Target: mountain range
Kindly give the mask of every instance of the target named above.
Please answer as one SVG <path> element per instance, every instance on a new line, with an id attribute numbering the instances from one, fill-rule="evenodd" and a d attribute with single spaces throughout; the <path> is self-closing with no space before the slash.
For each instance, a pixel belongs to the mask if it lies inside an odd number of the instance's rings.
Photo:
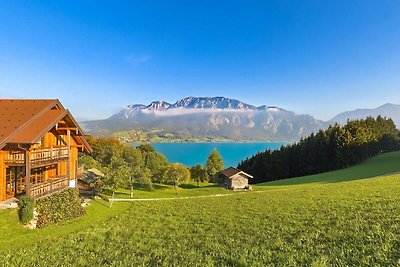
<path id="1" fill-rule="evenodd" d="M 138 104 L 129 105 L 107 119 L 81 122 L 82 127 L 90 134 L 97 136 L 105 136 L 120 132 L 138 131 L 145 133 L 156 131 L 161 136 L 172 136 L 176 139 L 193 140 L 193 139 L 253 141 L 295 141 L 316 131 L 323 129 L 336 122 L 345 123 L 348 118 L 353 119 L 380 115 L 390 117 L 400 126 L 400 105 L 386 104 L 376 109 L 363 109 L 342 113 L 336 116 L 332 120 L 326 121 L 319 120 L 310 115 L 298 114 L 278 107 L 265 105 L 256 107 L 238 100 L 224 97 L 186 97 L 174 103 L 170 103 L 163 101 L 154 101 L 148 105 Z"/>
<path id="2" fill-rule="evenodd" d="M 380 115 L 383 116 L 392 118 L 398 128 L 400 127 L 400 105 L 397 105 L 388 103 L 373 109 L 357 109 L 352 111 L 348 111 L 341 113 L 337 115 L 328 122 L 331 124 L 336 122 L 340 124 L 344 124 L 349 119 L 351 120 L 365 118 L 369 116 L 376 117 Z"/>

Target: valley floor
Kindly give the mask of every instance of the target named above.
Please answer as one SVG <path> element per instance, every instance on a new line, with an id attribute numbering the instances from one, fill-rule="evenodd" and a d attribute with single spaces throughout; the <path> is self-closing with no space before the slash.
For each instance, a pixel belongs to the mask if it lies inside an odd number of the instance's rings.
<path id="1" fill-rule="evenodd" d="M 27 230 L 18 223 L 16 210 L 0 211 L 0 256 L 3 260 L 0 265 L 11 266 L 266 266 L 296 266 L 300 265 L 325 266 L 368 266 L 372 265 L 395 266 L 400 265 L 400 174 L 366 178 L 400 170 L 400 153 L 389 153 L 375 158 L 358 166 L 339 171 L 319 175 L 279 181 L 256 186 L 256 192 L 236 193 L 219 198 L 170 199 L 166 201 L 116 202 L 111 209 L 106 202 L 92 201 L 84 217 L 59 225 L 37 230 Z M 211 187 L 211 194 L 218 188 Z M 187 188 L 181 190 L 199 190 Z"/>

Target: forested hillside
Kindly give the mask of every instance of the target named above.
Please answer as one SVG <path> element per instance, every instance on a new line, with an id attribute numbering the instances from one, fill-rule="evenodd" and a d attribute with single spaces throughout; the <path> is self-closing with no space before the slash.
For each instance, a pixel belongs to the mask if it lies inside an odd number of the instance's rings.
<path id="1" fill-rule="evenodd" d="M 297 143 L 283 147 L 279 150 L 269 150 L 257 154 L 243 161 L 239 164 L 238 168 L 251 174 L 256 178 L 251 181 L 254 183 L 276 180 L 307 175 L 319 173 L 351 166 L 380 153 L 399 150 L 400 146 L 400 133 L 397 129 L 392 119 L 379 116 L 376 119 L 371 117 L 360 120 L 349 121 L 343 126 L 336 124 L 324 131 L 320 130 L 317 134 L 313 134 Z"/>

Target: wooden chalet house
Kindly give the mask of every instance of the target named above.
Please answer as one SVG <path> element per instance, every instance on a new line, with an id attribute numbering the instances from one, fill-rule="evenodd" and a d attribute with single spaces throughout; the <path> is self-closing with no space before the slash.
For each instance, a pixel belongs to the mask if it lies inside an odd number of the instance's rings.
<path id="1" fill-rule="evenodd" d="M 16 196 L 23 195 L 34 198 L 38 198 L 76 185 L 78 151 L 91 152 L 91 148 L 85 139 L 82 131 L 70 112 L 64 108 L 58 100 L 22 100 L 0 99 L 0 201 Z"/>
<path id="2" fill-rule="evenodd" d="M 234 190 L 237 189 L 247 189 L 251 188 L 249 186 L 248 179 L 252 179 L 254 177 L 249 174 L 238 169 L 231 167 L 228 168 L 220 172 L 220 174 L 223 179 L 222 181 L 225 188 Z"/>

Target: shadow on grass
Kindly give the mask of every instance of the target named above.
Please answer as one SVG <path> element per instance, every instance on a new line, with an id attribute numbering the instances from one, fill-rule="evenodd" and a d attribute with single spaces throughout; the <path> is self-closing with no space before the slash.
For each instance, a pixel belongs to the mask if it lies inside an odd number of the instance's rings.
<path id="1" fill-rule="evenodd" d="M 200 186 L 198 187 L 197 185 L 189 184 L 181 184 L 179 187 L 183 189 L 194 189 L 201 188 Z"/>
<path id="2" fill-rule="evenodd" d="M 156 190 L 168 189 L 169 187 L 168 185 L 158 184 L 159 183 L 154 183 L 151 189 L 148 185 L 142 184 L 134 184 L 134 190 L 138 190 L 150 192 Z M 127 190 L 129 190 L 128 187 Z"/>
<path id="3" fill-rule="evenodd" d="M 101 200 L 101 201 L 97 199 L 94 198 L 90 201 L 93 201 L 103 206 L 108 207 L 110 206 L 108 205 L 107 205 L 105 201 Z"/>
<path id="4" fill-rule="evenodd" d="M 163 190 L 172 188 L 168 185 L 158 184 L 153 184 L 152 188 L 144 184 L 134 184 L 134 188 L 133 186 L 134 191 L 151 192 L 158 190 Z M 128 188 L 123 188 L 125 189 L 124 191 L 120 190 L 116 190 L 115 193 L 116 195 L 123 196 L 129 196 L 130 198 L 130 189 Z M 112 196 L 112 190 L 108 189 L 109 188 L 106 188 L 102 189 L 101 193 L 110 196 Z"/>
<path id="5" fill-rule="evenodd" d="M 101 194 L 104 194 L 108 196 L 108 197 L 112 196 L 112 192 L 113 194 L 112 190 L 111 190 L 107 188 L 106 188 L 102 190 L 101 189 Z M 115 193 L 115 195 L 128 195 L 129 197 L 130 193 L 128 192 L 122 192 L 118 190 L 116 190 Z"/>
<path id="6" fill-rule="evenodd" d="M 183 189 L 198 189 L 203 188 L 218 187 L 218 185 L 216 185 L 210 184 L 197 186 L 196 184 L 181 184 L 179 187 Z"/>

